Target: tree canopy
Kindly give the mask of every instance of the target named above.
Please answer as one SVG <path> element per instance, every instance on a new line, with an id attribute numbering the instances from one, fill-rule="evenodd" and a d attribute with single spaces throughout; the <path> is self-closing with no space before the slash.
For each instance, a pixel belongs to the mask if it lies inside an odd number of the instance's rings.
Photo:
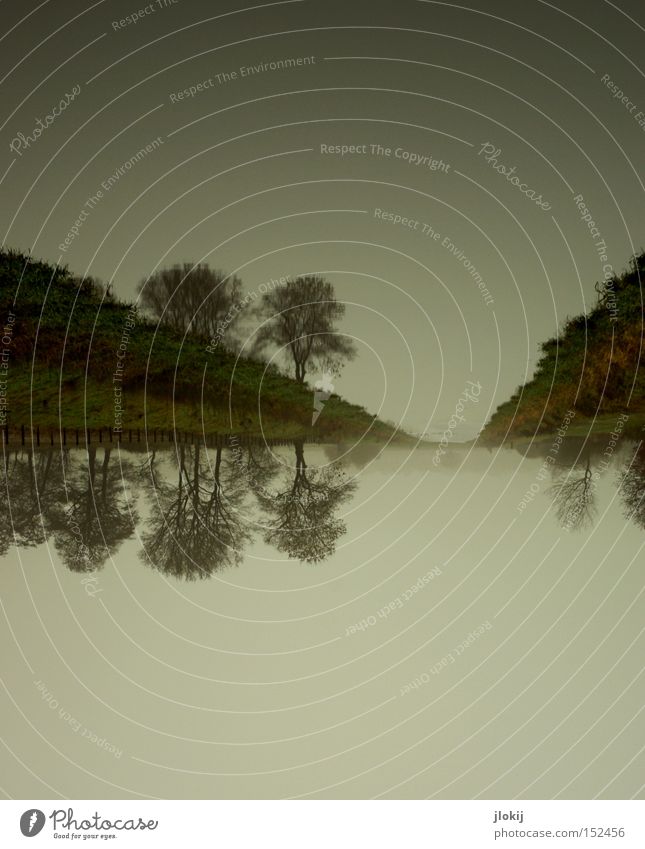
<path id="1" fill-rule="evenodd" d="M 221 270 L 212 269 L 206 264 L 185 263 L 160 270 L 140 282 L 137 289 L 142 308 L 152 314 L 158 321 L 183 333 L 190 331 L 205 338 L 220 334 L 234 324 L 241 306 L 242 298 L 242 282 L 237 276 L 228 274 Z"/>
<path id="2" fill-rule="evenodd" d="M 345 305 L 336 299 L 333 285 L 322 277 L 311 275 L 288 280 L 285 284 L 264 294 L 259 313 L 266 319 L 256 334 L 255 351 L 259 353 L 272 346 L 277 347 L 294 366 L 296 380 L 303 383 L 308 370 L 313 366 L 337 374 L 343 363 L 356 355 L 356 350 L 352 340 L 338 330 L 337 324 L 345 315 Z"/>

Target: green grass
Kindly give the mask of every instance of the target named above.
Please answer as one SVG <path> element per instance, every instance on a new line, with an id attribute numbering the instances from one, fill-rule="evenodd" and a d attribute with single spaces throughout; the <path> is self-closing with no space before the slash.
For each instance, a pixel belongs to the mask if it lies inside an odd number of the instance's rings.
<path id="1" fill-rule="evenodd" d="M 264 400 L 261 418 L 256 404 L 235 404 L 232 419 L 227 404 L 202 406 L 197 399 L 173 400 L 171 395 L 159 395 L 141 388 L 128 389 L 126 381 L 123 397 L 122 429 L 177 429 L 185 432 L 215 434 L 241 433 L 272 438 L 311 436 L 332 441 L 359 438 L 367 432 L 367 439 L 386 440 L 392 437 L 394 429 L 370 415 L 363 409 L 333 396 L 328 400 L 314 428 L 310 427 L 313 408 L 313 392 L 300 391 L 295 406 L 271 395 Z M 13 369 L 9 379 L 9 425 L 14 428 L 32 423 L 44 429 L 63 427 L 70 428 L 107 428 L 115 426 L 113 385 L 90 378 L 86 386 L 81 378 L 75 388 L 63 388 L 59 407 L 59 377 L 54 371 L 34 375 L 32 386 L 30 371 Z M 404 441 L 406 434 L 400 433 L 397 438 Z"/>
<path id="2" fill-rule="evenodd" d="M 569 410 L 574 409 L 577 413 L 567 432 L 579 436 L 589 433 L 610 433 L 620 413 L 630 414 L 628 428 L 632 433 L 639 430 L 645 418 L 645 375 L 642 364 L 643 325 L 644 321 L 641 281 L 645 276 L 645 252 L 632 259 L 629 269 L 603 284 L 598 290 L 598 301 L 588 314 L 568 318 L 559 334 L 541 345 L 541 356 L 532 379 L 517 389 L 510 399 L 498 407 L 482 433 L 482 440 L 489 444 L 553 433 L 561 426 Z"/>
<path id="3" fill-rule="evenodd" d="M 304 436 L 333 441 L 353 440 L 367 434 L 368 439 L 387 440 L 396 435 L 393 428 L 370 415 L 367 411 L 336 396 L 330 397 L 312 430 L 314 391 L 259 361 L 236 358 L 225 350 L 206 351 L 208 340 L 182 335 L 142 317 L 129 329 L 122 384 L 124 413 L 121 422 L 122 428 L 175 429 L 192 433 L 221 434 L 238 433 L 279 439 Z M 130 305 L 104 298 L 95 285 L 82 285 L 65 270 L 30 260 L 18 252 L 0 251 L 0 327 L 11 310 L 16 315 L 7 380 L 8 421 L 11 429 L 30 425 L 51 428 L 107 428 L 115 425 L 113 375 Z M 403 442 L 408 437 L 401 432 L 395 438 Z"/>

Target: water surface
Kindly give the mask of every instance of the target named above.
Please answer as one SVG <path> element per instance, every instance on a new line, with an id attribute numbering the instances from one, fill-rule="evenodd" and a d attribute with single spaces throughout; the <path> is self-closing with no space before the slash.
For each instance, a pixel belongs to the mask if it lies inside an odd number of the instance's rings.
<path id="1" fill-rule="evenodd" d="M 5 456 L 0 538 L 2 557 L 2 703 L 4 726 L 0 773 L 10 776 L 13 796 L 89 798 L 118 797 L 551 798 L 642 797 L 644 757 L 635 740 L 645 696 L 642 668 L 645 451 L 633 443 L 610 448 L 601 436 L 590 444 L 568 439 L 554 454 L 550 441 L 521 450 L 455 446 L 435 464 L 434 448 L 302 445 L 216 448 L 190 445 L 128 451 L 126 446 L 8 451 Z"/>

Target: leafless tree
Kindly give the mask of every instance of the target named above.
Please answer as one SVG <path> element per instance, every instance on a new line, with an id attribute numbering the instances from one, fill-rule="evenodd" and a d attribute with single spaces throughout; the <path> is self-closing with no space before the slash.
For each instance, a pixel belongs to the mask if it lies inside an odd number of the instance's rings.
<path id="1" fill-rule="evenodd" d="M 578 530 L 592 524 L 596 513 L 596 488 L 589 457 L 586 457 L 584 470 L 581 474 L 571 469 L 552 485 L 550 492 L 553 496 L 558 522 L 568 530 Z"/>
<path id="2" fill-rule="evenodd" d="M 623 503 L 625 516 L 641 527 L 645 528 L 645 443 L 640 443 L 635 446 L 631 457 L 625 466 L 620 476 L 620 491 Z"/>
<path id="3" fill-rule="evenodd" d="M 352 359 L 357 353 L 352 341 L 338 331 L 336 324 L 344 315 L 346 306 L 336 300 L 333 284 L 318 276 L 305 276 L 289 280 L 283 285 L 268 292 L 263 299 L 259 313 L 266 319 L 256 335 L 255 352 L 262 353 L 266 348 L 274 346 L 284 350 L 285 355 L 294 366 L 296 380 L 304 384 L 308 368 L 315 364 L 322 369 L 337 374 L 345 360 Z"/>
<path id="4" fill-rule="evenodd" d="M 144 549 L 140 555 L 143 560 L 166 575 L 186 580 L 205 579 L 222 568 L 240 565 L 243 558 L 243 549 L 250 537 L 250 532 L 242 514 L 242 506 L 247 490 L 244 480 L 230 459 L 225 459 L 222 447 L 216 449 L 212 465 L 206 461 L 199 445 L 188 447 L 181 445 L 177 459 L 178 477 L 176 485 L 167 481 L 157 482 L 151 495 L 152 509 L 147 528 L 143 535 Z"/>
<path id="5" fill-rule="evenodd" d="M 296 464 L 291 476 L 275 494 L 262 490 L 256 495 L 269 521 L 264 534 L 265 541 L 291 557 L 303 562 L 316 563 L 326 559 L 334 553 L 338 538 L 346 532 L 345 523 L 337 516 L 337 512 L 344 502 L 350 498 L 356 487 L 355 482 L 347 479 L 340 465 L 329 465 L 319 469 L 308 469 L 305 459 L 303 441 L 294 441 Z"/>
<path id="6" fill-rule="evenodd" d="M 226 332 L 230 332 L 238 317 L 242 303 L 242 282 L 237 276 L 227 275 L 224 271 L 211 269 L 207 264 L 184 263 L 160 270 L 139 283 L 138 290 L 141 307 L 153 315 L 158 321 L 184 333 L 189 330 L 205 338 L 220 336 L 224 340 Z"/>

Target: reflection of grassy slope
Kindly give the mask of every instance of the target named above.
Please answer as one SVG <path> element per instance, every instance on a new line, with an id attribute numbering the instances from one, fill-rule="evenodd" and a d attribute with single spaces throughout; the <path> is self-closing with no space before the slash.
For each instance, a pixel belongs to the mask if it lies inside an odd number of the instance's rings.
<path id="1" fill-rule="evenodd" d="M 41 426 L 106 427 L 114 424 L 112 376 L 117 366 L 117 351 L 122 340 L 129 309 L 128 305 L 107 300 L 90 284 L 81 289 L 65 270 L 57 270 L 45 263 L 31 262 L 25 267 L 25 255 L 0 251 L 0 328 L 11 310 L 16 314 L 8 375 L 7 399 L 11 426 L 33 423 Z M 124 427 L 172 428 L 196 432 L 243 432 L 288 437 L 309 432 L 313 407 L 313 392 L 264 364 L 246 359 L 238 360 L 223 350 L 206 353 L 206 340 L 186 337 L 141 318 L 129 334 L 123 377 Z M 360 435 L 372 424 L 370 436 L 387 439 L 393 430 L 361 409 L 334 396 L 328 400 L 313 432 L 322 438 L 336 439 Z M 19 288 L 15 306 L 12 299 Z"/>
<path id="2" fill-rule="evenodd" d="M 645 380 L 640 363 L 643 325 L 643 303 L 639 280 L 645 276 L 645 253 L 633 260 L 630 270 L 613 279 L 600 290 L 598 302 L 587 316 L 581 315 L 568 320 L 559 336 L 541 344 L 542 355 L 532 380 L 517 390 L 510 400 L 498 407 L 483 433 L 483 439 L 493 442 L 501 442 L 508 430 L 508 438 L 550 432 L 559 429 L 568 409 L 576 409 L 576 415 L 571 426 L 571 434 L 589 428 L 593 419 L 598 416 L 592 430 L 608 432 L 614 429 L 618 412 L 624 411 L 632 414 L 629 425 L 632 430 L 638 421 L 641 425 L 645 408 Z"/>

